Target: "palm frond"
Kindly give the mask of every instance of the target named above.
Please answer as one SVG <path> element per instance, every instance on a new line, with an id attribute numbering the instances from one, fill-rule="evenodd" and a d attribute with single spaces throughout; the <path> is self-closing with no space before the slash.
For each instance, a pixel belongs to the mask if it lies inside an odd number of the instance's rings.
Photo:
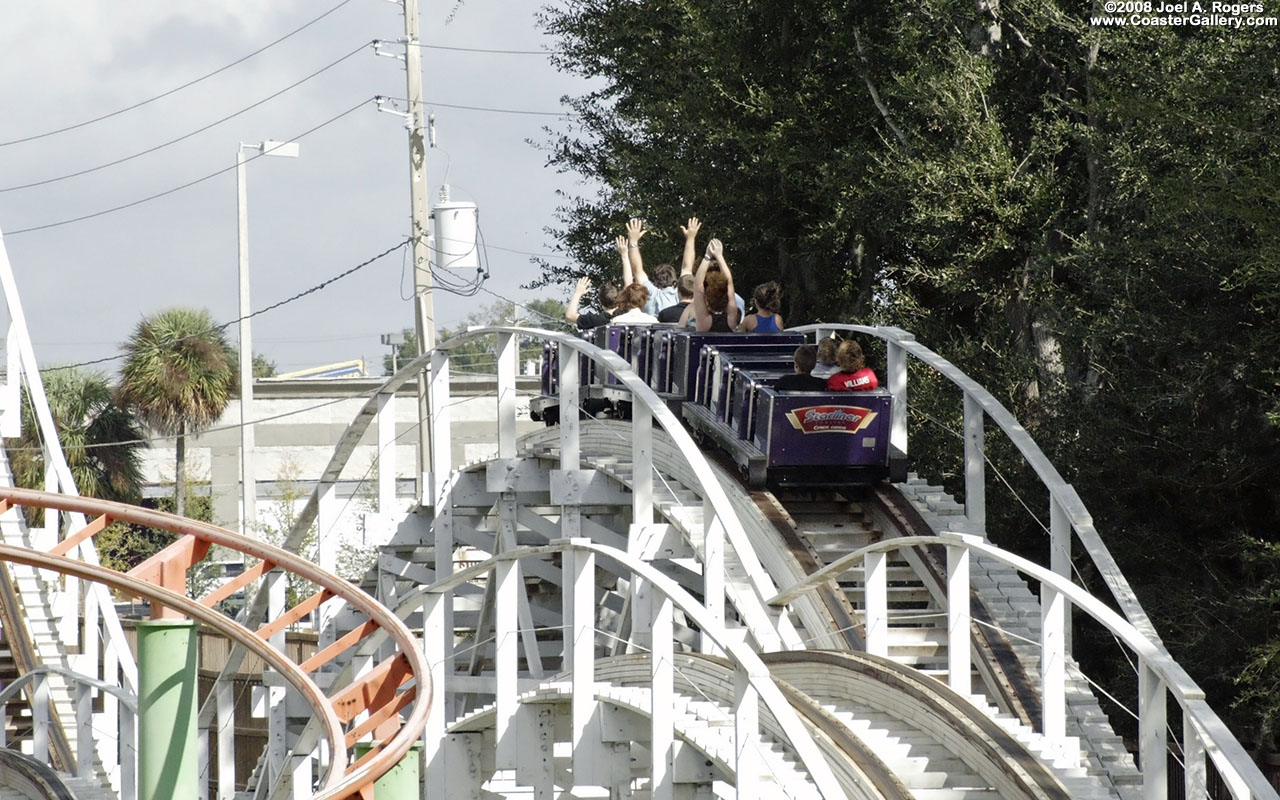
<path id="1" fill-rule="evenodd" d="M 118 394 L 121 404 L 132 408 L 148 425 L 165 434 L 199 430 L 212 424 L 224 410 L 238 381 L 237 356 L 207 311 L 174 307 L 142 320 L 124 348 L 126 358 Z"/>

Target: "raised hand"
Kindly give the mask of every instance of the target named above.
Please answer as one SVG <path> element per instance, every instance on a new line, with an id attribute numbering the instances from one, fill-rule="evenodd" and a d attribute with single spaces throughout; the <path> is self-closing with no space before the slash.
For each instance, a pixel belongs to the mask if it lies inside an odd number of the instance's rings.
<path id="1" fill-rule="evenodd" d="M 582 276 L 578 281 L 575 290 L 575 294 L 580 296 L 586 293 L 591 286 L 591 279 L 586 276 Z M 623 245 L 625 248 L 625 240 Z"/>
<path id="2" fill-rule="evenodd" d="M 627 255 L 628 243 L 628 237 L 620 235 L 615 240 L 616 247 L 620 255 L 624 257 Z"/>
<path id="3" fill-rule="evenodd" d="M 626 225 L 627 233 L 627 238 L 630 244 L 636 244 L 648 231 L 644 229 L 644 221 L 639 218 L 631 218 Z"/>
<path id="4" fill-rule="evenodd" d="M 695 217 L 688 219 L 686 226 L 681 226 L 682 232 L 687 239 L 691 239 L 695 238 L 701 226 L 700 221 Z"/>
<path id="5" fill-rule="evenodd" d="M 709 241 L 706 251 L 708 256 L 719 260 L 723 260 L 723 247 L 721 241 L 718 239 L 714 238 Z"/>

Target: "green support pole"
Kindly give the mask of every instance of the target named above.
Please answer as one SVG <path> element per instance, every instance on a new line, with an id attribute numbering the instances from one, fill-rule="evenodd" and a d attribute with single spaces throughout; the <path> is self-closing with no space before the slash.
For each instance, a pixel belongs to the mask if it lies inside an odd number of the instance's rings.
<path id="1" fill-rule="evenodd" d="M 421 791 L 420 780 L 421 743 L 414 743 L 407 754 L 394 767 L 375 782 L 374 789 L 375 800 L 418 800 Z M 367 743 L 356 743 L 357 757 L 363 756 L 371 748 Z"/>
<path id="2" fill-rule="evenodd" d="M 173 798 L 194 798 L 198 796 L 197 681 L 196 623 L 185 619 L 147 620 L 137 622 L 139 679 L 138 784 L 138 800 L 169 800 Z"/>

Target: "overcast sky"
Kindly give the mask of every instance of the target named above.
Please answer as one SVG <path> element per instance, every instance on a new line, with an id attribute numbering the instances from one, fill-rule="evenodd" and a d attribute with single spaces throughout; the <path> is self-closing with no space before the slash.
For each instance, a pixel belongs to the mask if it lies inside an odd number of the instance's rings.
<path id="1" fill-rule="evenodd" d="M 162 2 L 73 0 L 69 3 L 6 2 L 0 32 L 0 223 L 39 361 L 46 366 L 112 356 L 143 316 L 174 305 L 206 307 L 219 322 L 238 317 L 235 161 L 238 144 L 294 138 L 359 105 L 356 110 L 302 137 L 300 158 L 263 158 L 247 165 L 252 306 L 259 309 L 314 286 L 393 246 L 409 233 L 408 148 L 403 119 L 376 110 L 372 96 L 406 97 L 403 61 L 375 55 L 369 41 L 403 36 L 401 5 L 383 0 L 329 0 Z M 585 91 L 581 80 L 555 72 L 546 56 L 439 49 L 546 51 L 555 44 L 536 29 L 534 14 L 541 3 L 521 0 L 469 0 L 461 5 L 420 0 L 424 96 L 436 117 L 438 148 L 429 153 L 428 174 L 432 203 L 445 173 L 454 198 L 477 202 L 492 276 L 487 288 L 515 300 L 567 295 L 567 290 L 521 291 L 538 271 L 525 253 L 548 253 L 557 190 L 580 191 L 573 176 L 557 175 L 525 140 L 547 141 L 543 126 L 562 127 L 560 96 Z M 253 319 L 254 348 L 286 371 L 364 356 L 376 374 L 385 350 L 378 336 L 413 324 L 408 263 L 398 252 L 329 287 Z M 49 133 L 139 104 L 233 63 L 337 7 L 332 13 L 294 36 L 206 80 L 138 108 L 61 133 Z M 466 299 L 436 292 L 437 323 L 450 326 L 497 299 L 489 293 Z M 23 232 L 142 200 L 221 171 L 218 175 L 155 200 L 77 222 Z M 354 52 L 350 57 L 252 110 L 238 113 Z M 94 170 L 190 134 L 189 138 L 119 164 Z M 455 109 L 451 105 L 549 114 L 519 114 Z M 118 361 L 97 368 L 114 374 Z"/>

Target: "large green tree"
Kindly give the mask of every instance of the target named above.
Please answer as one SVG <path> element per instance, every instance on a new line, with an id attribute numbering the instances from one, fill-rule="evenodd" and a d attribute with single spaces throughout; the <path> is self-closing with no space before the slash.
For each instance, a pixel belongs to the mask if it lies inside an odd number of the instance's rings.
<path id="1" fill-rule="evenodd" d="M 1280 275 L 1280 223 L 1274 206 L 1280 183 L 1280 142 L 1274 123 L 1280 116 L 1280 37 L 1272 30 L 1107 33 L 1094 68 L 1088 146 L 1095 159 L 1096 188 L 1086 236 L 1069 264 L 1083 314 L 1071 322 L 1082 383 L 1054 420 L 1057 436 L 1079 466 L 1093 514 L 1107 521 L 1113 544 L 1175 649 L 1215 700 L 1234 698 L 1243 663 L 1255 655 L 1261 659 L 1243 676 L 1258 685 L 1280 685 L 1280 665 L 1267 656 L 1277 609 L 1273 568 L 1280 500 L 1280 442 L 1275 421 L 1280 354 L 1276 304 Z M 1255 691 L 1240 696 L 1229 719 L 1247 740 L 1266 750 L 1275 745 L 1279 700 Z"/>
<path id="2" fill-rule="evenodd" d="M 1014 410 L 1080 492 L 1168 643 L 1224 711 L 1245 740 L 1266 746 L 1276 733 L 1276 704 L 1234 685 L 1252 653 L 1251 687 L 1280 686 L 1280 659 L 1265 647 L 1279 594 L 1266 581 L 1276 541 L 1280 352 L 1275 310 L 1280 282 L 1280 218 L 1274 213 L 1280 166 L 1280 50 L 1274 28 L 1103 28 L 1089 25 L 1094 4 L 1056 0 L 1030 5 L 1007 2 L 802 0 L 788 4 L 743 3 L 739 0 L 573 0 L 544 11 L 544 27 L 558 39 L 558 65 L 593 80 L 595 90 L 572 101 L 578 116 L 545 145 L 551 166 L 583 175 L 598 194 L 568 198 L 554 234 L 575 266 L 545 265 L 544 282 L 566 282 L 582 269 L 602 277 L 616 272 L 610 241 L 629 215 L 647 217 L 646 261 L 675 260 L 684 218 L 702 217 L 704 234 L 721 238 L 743 286 L 774 278 L 783 283 L 788 322 L 849 321 L 899 324 L 961 366 Z M 912 379 L 912 449 L 919 470 L 957 486 L 956 408 L 931 383 Z M 1012 495 L 988 501 L 993 538 L 1017 550 L 1043 549 L 1043 532 Z M 998 440 L 989 449 L 1012 487 L 1025 499 L 1034 485 Z"/>
<path id="3" fill-rule="evenodd" d="M 222 414 L 237 383 L 237 355 L 205 309 L 172 308 L 143 319 L 124 347 L 125 360 L 118 390 L 119 403 L 134 410 L 144 422 L 161 433 L 175 437 L 175 513 L 183 516 L 185 504 L 185 458 L 186 436 L 209 426 Z"/>

